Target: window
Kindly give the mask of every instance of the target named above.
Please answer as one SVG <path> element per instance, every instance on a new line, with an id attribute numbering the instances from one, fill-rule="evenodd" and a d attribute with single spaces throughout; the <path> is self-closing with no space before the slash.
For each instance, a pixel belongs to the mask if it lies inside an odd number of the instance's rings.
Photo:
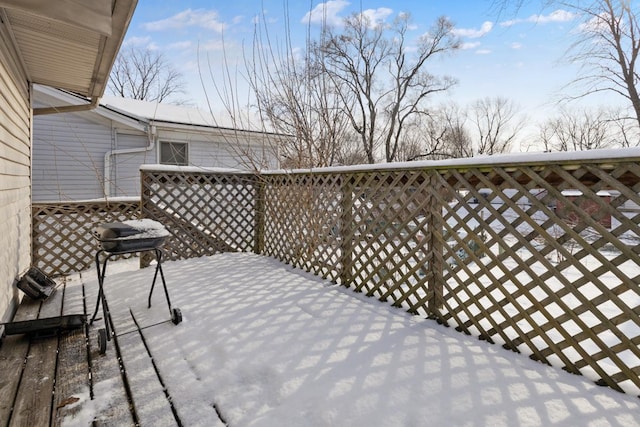
<path id="1" fill-rule="evenodd" d="M 185 166 L 189 164 L 188 151 L 188 143 L 171 142 L 163 141 L 160 144 L 160 164 Z"/>

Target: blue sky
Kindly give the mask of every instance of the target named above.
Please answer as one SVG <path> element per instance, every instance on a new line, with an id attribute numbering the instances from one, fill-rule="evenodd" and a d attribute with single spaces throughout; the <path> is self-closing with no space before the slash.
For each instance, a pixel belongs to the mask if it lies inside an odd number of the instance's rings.
<path id="1" fill-rule="evenodd" d="M 579 21 L 573 13 L 559 8 L 540 9 L 535 0 L 515 15 L 511 13 L 498 14 L 491 8 L 491 0 L 359 1 L 334 0 L 324 3 L 316 1 L 296 2 L 264 0 L 260 1 L 140 0 L 125 39 L 125 44 L 138 44 L 161 50 L 185 76 L 189 82 L 185 96 L 197 105 L 203 106 L 205 101 L 198 73 L 198 52 L 200 57 L 200 69 L 219 81 L 223 79 L 223 50 L 230 61 L 251 45 L 255 19 L 267 19 L 271 36 L 281 36 L 287 22 L 294 40 L 303 48 L 306 30 L 318 28 L 316 11 L 324 6 L 328 20 L 336 22 L 353 12 L 363 11 L 379 19 L 390 21 L 400 12 L 410 12 L 414 25 L 409 36 L 415 38 L 424 33 L 439 16 L 445 15 L 453 21 L 464 43 L 463 48 L 452 56 L 433 61 L 429 67 L 431 73 L 456 77 L 460 82 L 447 96 L 463 105 L 477 99 L 489 96 L 503 96 L 511 99 L 533 120 L 545 117 L 556 107 L 555 101 L 564 93 L 562 88 L 575 77 L 577 68 L 562 61 L 567 49 L 573 41 Z M 621 105 L 624 101 L 611 95 L 582 101 L 591 104 Z M 207 91 L 211 96 L 215 91 L 207 77 Z"/>

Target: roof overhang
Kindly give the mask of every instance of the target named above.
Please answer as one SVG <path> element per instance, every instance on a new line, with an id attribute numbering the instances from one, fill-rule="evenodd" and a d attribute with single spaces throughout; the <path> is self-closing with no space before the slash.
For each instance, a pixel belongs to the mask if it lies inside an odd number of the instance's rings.
<path id="1" fill-rule="evenodd" d="M 34 102 L 39 105 L 37 110 L 50 109 L 60 112 L 73 112 L 75 107 L 87 106 L 86 99 L 70 92 L 57 89 L 41 85 L 34 85 Z M 90 113 L 103 117 L 116 123 L 120 126 L 130 129 L 142 132 L 147 132 L 148 125 L 147 121 L 135 118 L 121 113 L 97 104 Z M 77 111 L 86 111 L 88 108 L 78 108 Z"/>
<path id="2" fill-rule="evenodd" d="M 0 19 L 6 26 L 27 78 L 31 82 L 68 90 L 90 98 L 98 98 L 103 95 L 108 81 L 109 75 L 136 6 L 138 0 L 0 0 Z"/>

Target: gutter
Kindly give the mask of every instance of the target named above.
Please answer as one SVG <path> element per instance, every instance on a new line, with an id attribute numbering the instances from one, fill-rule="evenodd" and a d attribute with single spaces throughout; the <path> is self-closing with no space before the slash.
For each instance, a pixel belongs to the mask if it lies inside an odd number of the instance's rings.
<path id="1" fill-rule="evenodd" d="M 111 178 L 111 158 L 116 155 L 138 153 L 150 151 L 154 149 L 157 130 L 155 126 L 147 126 L 148 146 L 140 148 L 118 149 L 107 151 L 104 156 L 103 190 L 105 198 L 110 196 Z M 113 128 L 114 133 L 115 145 L 117 148 L 117 129 Z"/>
<path id="2" fill-rule="evenodd" d="M 71 112 L 86 111 L 95 109 L 99 104 L 100 97 L 92 97 L 90 104 L 71 105 L 67 105 L 54 107 L 33 108 L 33 115 L 39 115 L 54 114 Z"/>

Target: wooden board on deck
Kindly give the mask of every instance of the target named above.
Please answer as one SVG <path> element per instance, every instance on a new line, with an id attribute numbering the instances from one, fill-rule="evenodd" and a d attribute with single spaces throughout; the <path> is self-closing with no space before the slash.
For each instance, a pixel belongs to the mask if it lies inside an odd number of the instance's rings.
<path id="1" fill-rule="evenodd" d="M 86 402 L 90 398 L 89 368 L 87 356 L 86 329 L 84 328 L 61 335 L 58 352 L 58 363 L 56 375 L 56 382 L 53 403 L 53 412 L 52 423 L 55 427 L 60 425 L 65 417 L 74 417 L 82 408 L 82 404 L 75 405 L 77 399 L 82 399 Z M 86 314 L 85 309 L 82 283 L 77 280 L 67 280 L 65 284 L 64 301 L 62 315 Z"/>
<path id="2" fill-rule="evenodd" d="M 49 425 L 51 418 L 51 410 L 53 390 L 55 378 L 56 354 L 58 343 L 58 336 L 54 336 L 31 339 L 28 356 L 25 363 L 20 386 L 17 393 L 9 426 L 40 426 Z M 62 307 L 63 292 L 59 289 L 41 304 L 37 318 L 43 318 L 60 316 Z"/>
<path id="3" fill-rule="evenodd" d="M 0 395 L 3 397 L 0 400 L 0 420 L 10 420 L 12 409 L 22 376 L 25 361 L 27 357 L 29 349 L 29 339 L 22 335 L 16 335 L 3 338 L 3 342 L 0 348 L 0 379 Z M 37 318 L 41 303 L 37 301 L 25 296 L 22 302 L 19 306 L 14 319 L 16 321 L 28 320 Z"/>
<path id="4" fill-rule="evenodd" d="M 134 425 L 132 410 L 129 403 L 120 371 L 120 366 L 112 340 L 108 342 L 106 354 L 99 354 L 97 338 L 98 330 L 104 327 L 101 308 L 97 320 L 90 326 L 88 339 L 89 347 L 89 357 L 91 365 L 91 377 L 96 409 L 96 424 L 100 426 L 125 426 Z M 98 293 L 98 284 L 95 269 L 79 274 L 85 290 L 86 309 L 89 316 L 93 314 Z"/>

